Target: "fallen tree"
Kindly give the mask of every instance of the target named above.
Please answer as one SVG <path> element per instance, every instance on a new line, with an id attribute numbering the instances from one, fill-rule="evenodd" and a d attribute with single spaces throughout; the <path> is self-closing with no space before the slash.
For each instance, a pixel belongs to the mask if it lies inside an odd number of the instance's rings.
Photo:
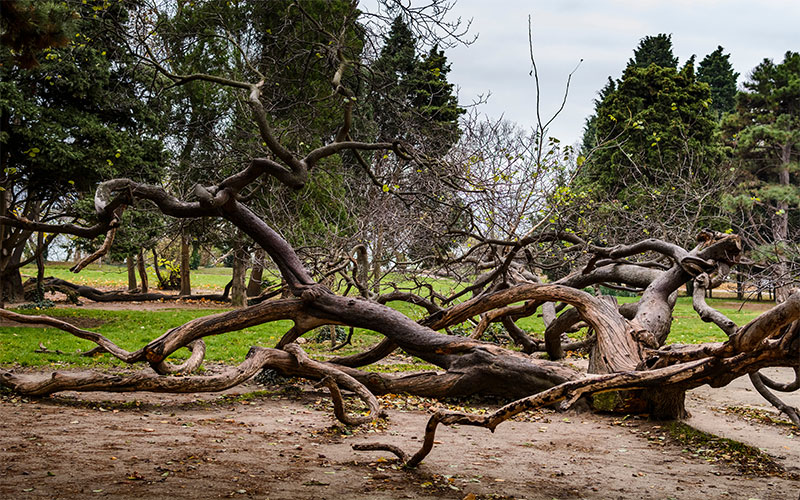
<path id="1" fill-rule="evenodd" d="M 453 262 L 476 258 L 477 268 L 486 272 L 450 297 L 401 291 L 373 298 L 362 285 L 359 296 L 339 295 L 315 278 L 294 249 L 269 223 L 248 207 L 246 194 L 267 180 L 295 190 L 304 187 L 321 161 L 344 152 L 391 152 L 400 160 L 429 169 L 434 162 L 401 141 L 375 142 L 351 140 L 353 100 L 341 77 L 352 63 L 334 49 L 328 55 L 336 64 L 331 90 L 343 100 L 341 126 L 331 141 L 298 154 L 280 142 L 262 98 L 269 80 L 256 70 L 253 82 L 203 74 L 177 74 L 148 52 L 144 61 L 175 87 L 198 81 L 241 90 L 269 155 L 252 158 L 247 167 L 219 181 L 196 185 L 192 196 L 181 199 L 164 188 L 127 179 L 113 179 L 99 184 L 95 196 L 97 224 L 91 227 L 36 222 L 7 214 L 0 218 L 2 225 L 33 231 L 92 237 L 109 233 L 120 224 L 119 212 L 127 206 L 148 202 L 170 218 L 222 218 L 251 239 L 271 259 L 284 281 L 288 296 L 197 319 L 170 330 L 135 351 L 126 351 L 101 335 L 49 318 L 26 316 L 0 309 L 0 316 L 17 321 L 45 323 L 92 342 L 127 364 L 148 364 L 154 371 L 121 376 L 98 372 L 32 374 L 0 369 L 0 384 L 24 394 L 39 396 L 65 390 L 183 392 L 218 391 L 240 383 L 266 368 L 288 375 L 323 381 L 336 401 L 336 416 L 349 425 L 363 422 L 344 413 L 340 387 L 354 392 L 369 405 L 371 419 L 383 414 L 374 395 L 400 392 L 437 397 L 494 394 L 516 400 L 488 417 L 437 411 L 426 428 L 424 447 L 413 455 L 375 443 L 368 449 L 389 449 L 408 465 L 417 465 L 431 448 L 438 423 L 475 425 L 492 429 L 520 411 L 556 404 L 672 418 L 684 417 L 684 391 L 701 385 L 722 386 L 739 376 L 752 375 L 766 395 L 779 401 L 771 391 L 796 390 L 799 382 L 781 384 L 758 375 L 758 370 L 770 366 L 800 368 L 800 292 L 741 327 L 705 303 L 704 290 L 716 287 L 742 258 L 739 237 L 704 230 L 691 249 L 651 238 L 628 245 L 602 246 L 585 241 L 573 233 L 536 225 L 522 238 L 508 241 L 477 237 L 478 244 Z M 253 347 L 242 363 L 214 376 L 190 375 L 202 362 L 205 350 L 203 339 L 278 320 L 290 320 L 294 323 L 275 348 Z M 310 359 L 294 341 L 307 332 L 326 324 L 371 329 L 386 338 L 367 352 L 320 362 Z M 666 344 L 678 289 L 692 279 L 694 283 L 694 307 L 702 319 L 718 326 L 728 337 L 727 342 L 685 346 Z M 580 268 L 550 283 L 539 283 L 530 261 L 531 249 L 551 244 L 561 251 L 583 256 Z M 588 375 L 556 361 L 566 348 L 560 335 L 584 321 L 592 331 Z M 384 358 L 398 348 L 440 368 L 436 371 L 399 377 L 359 369 Z M 634 306 L 619 307 L 611 300 L 588 293 L 583 288 L 603 284 L 639 289 L 642 296 Z M 483 329 L 492 322 L 501 322 L 524 353 L 479 340 Z M 514 322 L 542 310 L 548 326 L 543 339 L 532 338 Z M 424 306 L 429 315 L 417 322 L 384 304 L 390 300 L 404 300 Z M 475 328 L 472 336 L 449 335 L 446 330 L 473 319 Z M 170 364 L 169 357 L 183 346 L 193 350 L 190 359 L 178 366 Z M 530 354 L 545 349 L 550 361 Z M 368 171 L 370 180 L 383 188 L 388 187 Z M 556 307 L 571 307 L 556 318 Z"/>
<path id="2" fill-rule="evenodd" d="M 705 303 L 703 290 L 719 281 L 739 257 L 739 237 L 704 232 L 697 247 L 689 251 L 660 241 L 648 240 L 630 246 L 600 248 L 583 245 L 597 257 L 591 270 L 584 269 L 552 284 L 523 283 L 484 292 L 454 306 L 437 311 L 418 322 L 378 302 L 356 297 L 341 296 L 313 281 L 290 246 L 232 195 L 230 178 L 218 186 L 202 188 L 225 200 L 216 205 L 209 199 L 193 202 L 180 201 L 159 188 L 121 179 L 102 184 L 98 193 L 114 192 L 120 197 L 136 196 L 155 202 L 164 212 L 176 216 L 220 215 L 234 223 L 263 247 L 279 268 L 294 297 L 263 302 L 254 306 L 200 318 L 173 329 L 134 352 L 126 351 L 99 335 L 49 320 L 51 324 L 95 343 L 126 363 L 148 363 L 159 375 L 110 376 L 102 373 L 55 373 L 44 376 L 0 372 L 1 383 L 25 394 L 42 395 L 64 390 L 212 392 L 240 383 L 266 367 L 284 374 L 334 382 L 370 400 L 370 394 L 401 392 L 441 397 L 479 393 L 521 398 L 488 418 L 437 412 L 427 429 L 429 442 L 438 423 L 468 423 L 492 428 L 519 411 L 566 400 L 570 406 L 584 396 L 595 394 L 593 404 L 606 410 L 636 411 L 670 419 L 685 416 L 683 401 L 685 390 L 705 384 L 721 386 L 742 375 L 755 374 L 764 366 L 800 367 L 800 291 L 741 328 Z M 597 336 L 591 352 L 588 377 L 557 362 L 543 360 L 474 339 L 443 334 L 438 331 L 494 310 L 511 318 L 522 309 L 529 313 L 548 301 L 570 304 Z M 199 366 L 204 349 L 196 348 L 205 336 L 234 332 L 250 326 L 280 319 L 291 319 L 294 324 L 275 349 L 253 348 L 244 363 L 223 374 L 207 377 L 167 377 L 163 375 Z M 673 262 L 671 267 L 652 275 L 632 319 L 626 319 L 614 305 L 574 287 L 615 278 L 619 282 L 634 281 L 625 277 L 625 269 L 639 267 L 619 260 L 643 252 L 660 252 Z M 328 323 L 371 329 L 384 335 L 387 341 L 365 354 L 312 363 L 293 341 L 307 331 Z M 695 274 L 694 306 L 703 319 L 714 323 L 731 336 L 725 343 L 665 347 L 676 290 Z M 435 365 L 445 371 L 398 377 L 361 371 L 359 367 L 387 356 L 395 347 Z M 180 368 L 171 367 L 167 360 L 178 348 L 192 346 L 193 356 Z M 25 316 L 2 310 L 0 316 L 19 321 L 44 322 L 44 318 Z M 772 389 L 793 390 L 798 382 L 782 386 L 770 380 Z M 407 462 L 414 465 L 430 450 L 425 448 Z M 596 396 L 613 390 L 614 401 Z M 5 219 L 8 224 L 39 224 Z M 561 238 L 565 235 L 541 235 L 543 239 Z"/>

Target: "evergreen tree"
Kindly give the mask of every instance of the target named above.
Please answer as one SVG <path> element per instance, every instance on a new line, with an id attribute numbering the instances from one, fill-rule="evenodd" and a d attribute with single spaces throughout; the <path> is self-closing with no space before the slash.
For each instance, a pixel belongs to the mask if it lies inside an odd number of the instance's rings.
<path id="1" fill-rule="evenodd" d="M 459 106 L 454 92 L 454 85 L 446 80 L 451 67 L 443 51 L 436 44 L 422 57 L 417 56 L 415 36 L 400 16 L 394 19 L 379 56 L 372 66 L 378 80 L 374 97 L 376 122 L 381 140 L 404 138 L 431 154 L 438 155 L 444 153 L 457 141 L 460 134 L 457 120 L 466 111 Z"/>
<path id="2" fill-rule="evenodd" d="M 584 147 L 587 155 L 576 180 L 580 194 L 588 205 L 580 220 L 569 223 L 601 238 L 634 241 L 644 236 L 658 237 L 690 245 L 698 230 L 706 226 L 722 230 L 729 228 L 721 213 L 713 206 L 700 200 L 723 189 L 724 171 L 718 167 L 724 156 L 717 137 L 717 122 L 709 108 L 710 95 L 708 86 L 696 80 L 692 57 L 680 70 L 653 64 L 643 67 L 629 64 L 620 80 L 606 86 L 595 117 L 589 121 L 595 129 L 594 136 Z"/>
<path id="3" fill-rule="evenodd" d="M 0 43 L 13 51 L 12 58 L 20 67 L 28 69 L 38 66 L 39 62 L 37 58 L 44 49 L 51 48 L 64 47 L 70 42 L 69 35 L 73 29 L 72 22 L 74 13 L 67 3 L 48 0 L 39 0 L 35 2 L 30 0 L 4 0 L 0 9 L 0 26 L 2 30 L 0 37 Z"/>
<path id="4" fill-rule="evenodd" d="M 401 16 L 397 16 L 393 21 L 389 32 L 386 37 L 378 59 L 374 65 L 375 69 L 382 72 L 385 76 L 394 75 L 394 83 L 398 84 L 414 71 L 417 62 L 416 43 L 414 35 Z"/>
<path id="5" fill-rule="evenodd" d="M 731 54 L 723 54 L 723 47 L 719 45 L 716 50 L 705 57 L 698 65 L 697 80 L 709 84 L 711 95 L 711 109 L 720 117 L 724 114 L 734 110 L 737 87 L 736 83 L 739 73 L 734 72 L 729 60 Z"/>
<path id="6" fill-rule="evenodd" d="M 663 34 L 659 34 L 655 36 L 647 36 L 641 39 L 637 47 L 634 51 L 634 58 L 629 60 L 628 67 L 633 66 L 641 68 L 645 68 L 652 64 L 662 67 L 677 69 L 678 62 L 678 58 L 674 56 L 671 35 Z"/>
<path id="7" fill-rule="evenodd" d="M 583 178 L 612 196 L 617 195 L 634 175 L 647 183 L 656 183 L 663 172 L 672 172 L 687 166 L 686 159 L 692 158 L 691 169 L 697 171 L 719 159 L 719 150 L 714 141 L 715 124 L 708 111 L 709 103 L 708 87 L 696 81 L 692 65 L 690 60 L 681 70 L 653 65 L 644 68 L 629 66 L 614 90 L 608 93 L 598 107 L 596 122 L 597 137 L 614 138 L 612 145 L 595 152 L 584 170 Z"/>
<path id="8" fill-rule="evenodd" d="M 457 141 L 460 134 L 457 120 L 466 111 L 458 105 L 457 97 L 453 93 L 454 85 L 447 81 L 447 75 L 450 70 L 450 66 L 443 51 L 436 45 L 430 49 L 429 53 L 417 63 L 407 82 L 409 89 L 409 99 L 412 109 L 420 113 L 422 132 L 437 144 L 433 147 L 441 154 L 445 152 Z"/>
<path id="9" fill-rule="evenodd" d="M 125 5 L 117 2 L 98 5 L 69 2 L 69 7 L 75 10 L 75 30 L 66 46 L 45 48 L 34 54 L 40 65 L 28 68 L 18 61 L 16 51 L 9 46 L 0 46 L 0 163 L 2 170 L 0 181 L 0 213 L 32 219 L 53 219 L 70 213 L 72 203 L 81 196 L 93 190 L 100 180 L 120 176 L 151 182 L 158 178 L 162 157 L 156 109 L 141 98 L 143 83 L 132 69 L 133 59 L 126 47 L 114 37 L 110 24 L 124 23 L 127 16 Z M 8 299 L 20 299 L 22 294 L 19 267 L 25 263 L 23 252 L 31 232 L 4 226 L 0 231 L 3 251 L 0 257 L 0 278 L 3 282 L 3 294 Z M 31 51 L 36 44 L 27 44 Z"/>
<path id="10" fill-rule="evenodd" d="M 800 53 L 789 51 L 778 65 L 768 58 L 758 65 L 744 84 L 745 90 L 737 96 L 736 112 L 726 117 L 722 124 L 727 138 L 735 148 L 736 156 L 742 160 L 740 174 L 740 193 L 727 201 L 744 212 L 744 221 L 763 221 L 759 227 L 744 227 L 753 233 L 753 245 L 762 255 L 762 262 L 772 262 L 777 299 L 784 300 L 788 293 L 792 265 L 798 266 L 800 259 L 795 243 L 800 235 L 800 178 L 797 165 L 800 158 Z"/>

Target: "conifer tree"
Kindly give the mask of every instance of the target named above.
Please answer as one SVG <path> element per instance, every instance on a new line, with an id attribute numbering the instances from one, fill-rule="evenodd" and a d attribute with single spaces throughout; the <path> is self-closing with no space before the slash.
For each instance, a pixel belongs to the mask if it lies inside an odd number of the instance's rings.
<path id="1" fill-rule="evenodd" d="M 706 56 L 699 64 L 697 72 L 697 80 L 709 84 L 711 95 L 711 108 L 720 119 L 723 114 L 733 111 L 735 107 L 735 101 L 737 90 L 736 84 L 739 73 L 735 72 L 729 60 L 731 54 L 723 54 L 723 46 L 719 46 L 716 50 Z"/>
<path id="2" fill-rule="evenodd" d="M 738 170 L 741 182 L 739 194 L 728 199 L 729 204 L 743 211 L 743 224 L 750 234 L 751 245 L 759 252 L 763 263 L 771 263 L 777 299 L 781 301 L 788 295 L 790 284 L 800 262 L 796 243 L 800 233 L 800 178 L 797 165 L 800 160 L 800 53 L 788 51 L 780 64 L 767 58 L 755 68 L 744 85 L 745 90 L 737 95 L 736 112 L 727 116 L 723 123 L 726 137 L 734 147 L 743 168 Z M 753 221 L 762 223 L 752 228 Z"/>

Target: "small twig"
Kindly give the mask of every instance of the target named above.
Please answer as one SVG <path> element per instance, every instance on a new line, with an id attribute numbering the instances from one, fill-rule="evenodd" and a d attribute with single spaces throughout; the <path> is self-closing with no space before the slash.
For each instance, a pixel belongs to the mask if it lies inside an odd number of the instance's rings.
<path id="1" fill-rule="evenodd" d="M 40 343 L 38 344 L 39 348 L 35 350 L 34 351 L 34 352 L 39 353 L 52 353 L 61 355 L 65 354 L 60 350 L 54 350 L 56 351 L 51 350 L 44 346 L 42 342 L 38 342 Z"/>

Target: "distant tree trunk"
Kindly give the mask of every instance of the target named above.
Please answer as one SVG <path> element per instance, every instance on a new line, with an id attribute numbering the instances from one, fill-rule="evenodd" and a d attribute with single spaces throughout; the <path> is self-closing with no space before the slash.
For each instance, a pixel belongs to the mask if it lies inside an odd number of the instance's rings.
<path id="1" fill-rule="evenodd" d="M 141 293 L 147 293 L 149 288 L 149 281 L 147 275 L 146 269 L 146 265 L 144 259 L 143 251 L 140 249 L 137 256 L 137 265 L 140 278 L 141 286 Z"/>
<path id="2" fill-rule="evenodd" d="M 44 233 L 40 231 L 37 234 L 37 253 L 36 260 L 37 270 L 36 293 L 35 301 L 40 301 L 44 299 L 44 284 L 43 286 L 45 272 L 44 251 Z"/>
<path id="3" fill-rule="evenodd" d="M 163 288 L 167 285 L 160 271 L 158 258 L 156 249 L 152 248 L 153 261 L 154 269 L 160 288 Z"/>
<path id="4" fill-rule="evenodd" d="M 265 255 L 264 250 L 260 248 L 255 251 L 253 264 L 246 292 L 247 297 L 255 297 L 261 294 L 263 279 L 263 262 Z"/>
<path id="5" fill-rule="evenodd" d="M 743 300 L 744 298 L 744 278 L 743 274 L 740 271 L 736 273 L 737 280 L 736 285 L 737 283 L 737 300 Z"/>
<path id="6" fill-rule="evenodd" d="M 136 268 L 133 254 L 129 254 L 126 258 L 127 271 L 128 281 L 128 290 L 133 291 L 137 289 Z"/>
<path id="7" fill-rule="evenodd" d="M 241 307 L 246 305 L 245 288 L 245 277 L 247 266 L 247 259 L 248 255 L 245 250 L 242 240 L 242 235 L 237 233 L 234 244 L 233 265 L 231 297 L 231 304 L 235 307 Z"/>
<path id="8" fill-rule="evenodd" d="M 190 237 L 187 231 L 184 229 L 181 236 L 180 269 L 180 277 L 181 281 L 180 286 L 180 295 L 191 295 L 192 293 L 190 278 L 190 260 L 191 246 L 189 241 Z"/>
<path id="9" fill-rule="evenodd" d="M 380 293 L 381 263 L 381 256 L 383 252 L 383 232 L 381 228 L 378 228 L 378 233 L 375 244 L 373 248 L 372 267 L 373 291 L 376 293 Z"/>
<path id="10" fill-rule="evenodd" d="M 775 301 L 779 304 L 783 302 L 788 298 L 790 291 L 788 258 L 786 254 L 786 245 L 788 241 L 788 228 L 789 206 L 787 200 L 781 200 L 776 203 L 778 210 L 772 215 L 772 223 L 773 243 L 776 249 L 777 263 L 775 267 L 773 281 L 775 288 Z M 792 145 L 788 144 L 783 147 L 781 160 L 782 164 L 779 173 L 779 183 L 784 186 L 790 186 L 790 174 L 789 169 L 791 158 Z"/>
<path id="11" fill-rule="evenodd" d="M 369 265 L 366 245 L 358 245 L 356 248 L 356 264 L 358 267 L 357 277 L 364 289 L 364 290 L 368 290 L 369 274 Z"/>

